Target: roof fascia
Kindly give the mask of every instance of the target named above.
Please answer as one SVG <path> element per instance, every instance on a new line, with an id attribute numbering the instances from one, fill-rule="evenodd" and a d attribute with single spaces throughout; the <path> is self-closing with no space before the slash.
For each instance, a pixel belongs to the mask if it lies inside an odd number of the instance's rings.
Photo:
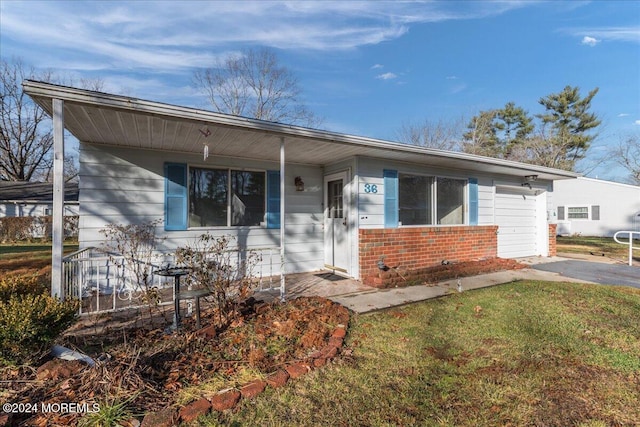
<path id="1" fill-rule="evenodd" d="M 69 87 L 31 80 L 24 80 L 23 90 L 33 98 L 59 99 L 69 102 L 136 112 L 151 115 L 230 127 L 259 132 L 264 132 L 283 137 L 293 137 L 317 140 L 338 144 L 351 145 L 432 156 L 513 168 L 528 174 L 537 173 L 551 175 L 556 179 L 578 178 L 581 174 L 557 169 L 476 155 L 414 146 L 372 138 L 339 133 L 271 122 L 163 103 Z M 50 113 L 50 106 L 39 104 Z"/>

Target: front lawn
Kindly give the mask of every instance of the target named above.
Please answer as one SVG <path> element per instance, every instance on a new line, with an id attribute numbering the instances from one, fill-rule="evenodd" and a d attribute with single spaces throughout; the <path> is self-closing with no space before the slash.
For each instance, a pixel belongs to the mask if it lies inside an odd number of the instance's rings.
<path id="1" fill-rule="evenodd" d="M 17 243 L 12 244 L 8 243 L 0 244 L 0 276 L 9 275 L 25 274 L 48 275 L 51 269 L 51 253 L 52 249 L 51 242 L 39 242 Z M 72 252 L 78 249 L 78 243 L 69 241 L 64 243 L 63 249 L 65 254 Z"/>
<path id="2" fill-rule="evenodd" d="M 622 260 L 625 262 L 628 260 L 628 245 L 619 244 L 611 237 L 572 236 L 569 237 L 557 236 L 557 253 L 569 253 L 587 255 L 605 256 L 611 258 Z M 634 259 L 640 260 L 640 251 L 635 251 L 634 255 Z M 637 240 L 634 246 L 640 246 Z M 626 241 L 626 238 L 621 238 L 620 241 Z"/>
<path id="3" fill-rule="evenodd" d="M 242 401 L 234 412 L 214 413 L 198 425 L 394 425 L 473 426 L 518 425 L 591 426 L 635 425 L 640 423 L 640 324 L 640 290 L 630 288 L 559 283 L 522 281 L 450 296 L 373 314 L 352 317 L 343 356 L 332 365 L 315 371 L 281 389 L 270 390 L 251 401 Z"/>
<path id="4" fill-rule="evenodd" d="M 235 409 L 206 416 L 191 425 L 421 425 L 432 426 L 559 425 L 591 426 L 640 425 L 640 290 L 625 287 L 522 281 L 444 297 L 372 314 L 350 317 L 344 350 L 332 362 L 280 388 L 267 390 L 254 399 L 242 399 Z M 336 323 L 314 315 L 297 315 L 269 321 L 262 326 L 277 333 L 272 339 L 256 331 L 253 323 L 237 322 L 234 327 L 217 335 L 229 348 L 205 345 L 188 330 L 179 337 L 141 331 L 129 333 L 114 328 L 115 334 L 92 336 L 69 343 L 95 357 L 110 354 L 100 368 L 87 370 L 68 380 L 37 381 L 36 366 L 5 367 L 0 374 L 7 381 L 0 393 L 0 401 L 41 401 L 52 396 L 65 401 L 98 401 L 105 411 L 117 396 L 133 415 L 156 410 L 171 401 L 177 407 L 227 387 L 237 387 L 252 378 L 267 374 L 302 354 L 288 344 L 303 346 L 318 330 L 292 327 L 293 323 L 311 318 L 332 330 Z M 45 250 L 21 253 L 18 247 L 0 251 L 0 275 L 16 269 L 43 274 L 50 262 Z M 281 345 L 284 333 L 298 333 Z M 73 424 L 79 417 L 70 415 L 65 419 Z M 124 343 L 110 341 L 117 335 Z M 182 348 L 171 337 L 180 338 Z M 275 364 L 261 363 L 273 359 Z"/>

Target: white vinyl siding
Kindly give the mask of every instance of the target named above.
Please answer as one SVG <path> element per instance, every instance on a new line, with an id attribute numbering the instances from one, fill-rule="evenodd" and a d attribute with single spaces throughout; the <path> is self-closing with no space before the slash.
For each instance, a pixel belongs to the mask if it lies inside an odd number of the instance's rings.
<path id="1" fill-rule="evenodd" d="M 640 222 L 637 218 L 637 214 L 640 210 L 640 186 L 624 184 L 596 179 L 580 177 L 576 179 L 555 181 L 554 186 L 554 203 L 552 209 L 557 213 L 558 227 L 558 234 L 565 235 L 579 234 L 585 236 L 594 236 L 611 237 L 618 231 L 640 229 Z M 589 207 L 589 219 L 579 218 L 572 218 L 566 214 L 568 209 L 577 207 Z M 559 214 L 564 210 L 564 218 Z"/>
<path id="2" fill-rule="evenodd" d="M 279 164 L 241 159 L 209 157 L 204 163 L 201 156 L 158 151 L 100 146 L 80 143 L 80 247 L 99 246 L 105 237 L 99 231 L 112 223 L 119 224 L 138 223 L 164 218 L 164 161 L 181 162 L 199 167 L 257 170 L 279 170 Z M 285 181 L 286 187 L 286 262 L 285 269 L 289 272 L 311 271 L 321 269 L 323 264 L 322 197 L 322 168 L 300 165 L 287 165 Z M 235 235 L 239 244 L 250 248 L 277 247 L 280 243 L 280 230 L 258 226 L 201 228 L 182 231 L 164 231 L 160 225 L 156 233 L 163 239 L 160 250 L 168 253 L 208 230 L 212 235 Z M 296 193 L 294 183 L 295 176 L 301 176 L 305 183 L 305 191 Z M 274 269 L 279 272 L 279 257 Z"/>

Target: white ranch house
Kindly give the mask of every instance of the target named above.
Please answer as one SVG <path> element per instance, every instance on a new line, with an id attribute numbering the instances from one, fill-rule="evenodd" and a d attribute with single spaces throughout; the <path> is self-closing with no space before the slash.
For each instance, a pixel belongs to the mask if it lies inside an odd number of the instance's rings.
<path id="1" fill-rule="evenodd" d="M 577 235 L 607 237 L 611 237 L 618 231 L 635 231 L 640 233 L 640 186 L 626 184 L 590 178 L 580 177 L 575 180 L 559 181 L 554 184 L 555 203 L 558 221 L 557 234 L 562 235 Z"/>
<path id="2" fill-rule="evenodd" d="M 242 248 L 276 248 L 278 273 L 282 256 L 283 273 L 316 271 L 326 269 L 374 285 L 387 279 L 377 266 L 382 258 L 387 265 L 413 270 L 449 260 L 454 261 L 495 257 L 547 256 L 555 252 L 555 226 L 548 224 L 554 218 L 553 180 L 575 179 L 578 174 L 549 168 L 455 152 L 442 151 L 381 140 L 231 116 L 208 111 L 26 80 L 23 89 L 54 118 L 56 161 L 63 159 L 63 128 L 80 140 L 80 208 L 79 239 L 81 247 L 97 246 L 102 239 L 99 230 L 111 223 L 132 223 L 162 219 L 163 250 L 167 252 L 206 231 L 219 235 L 233 234 Z M 60 294 L 61 247 L 54 247 L 53 291 Z M 61 191 L 61 171 L 54 181 Z M 59 205 L 53 217 L 60 221 Z"/>

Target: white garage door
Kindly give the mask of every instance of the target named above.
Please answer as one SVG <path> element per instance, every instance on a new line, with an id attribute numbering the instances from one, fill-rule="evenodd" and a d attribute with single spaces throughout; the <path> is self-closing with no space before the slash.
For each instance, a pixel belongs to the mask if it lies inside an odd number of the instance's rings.
<path id="1" fill-rule="evenodd" d="M 495 203 L 495 220 L 498 227 L 498 256 L 504 258 L 514 258 L 535 255 L 539 253 L 537 247 L 536 195 L 526 189 L 497 187 Z"/>

